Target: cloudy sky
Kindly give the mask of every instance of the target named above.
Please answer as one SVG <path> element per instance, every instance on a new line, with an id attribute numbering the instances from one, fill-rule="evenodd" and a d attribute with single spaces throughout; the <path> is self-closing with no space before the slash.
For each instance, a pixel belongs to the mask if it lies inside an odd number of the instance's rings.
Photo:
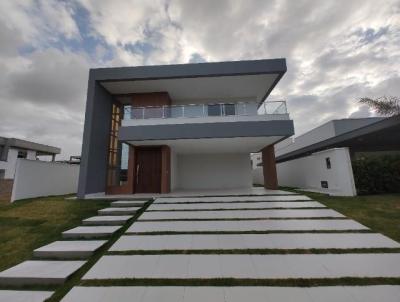
<path id="1" fill-rule="evenodd" d="M 88 70 L 92 67 L 142 65 L 286 57 L 289 70 L 270 96 L 271 100 L 286 99 L 298 135 L 331 119 L 338 118 L 367 116 L 373 114 L 357 104 L 357 99 L 363 96 L 400 95 L 400 1 L 338 0 L 334 1 L 266 0 L 136 0 L 82 0 L 70 1 L 34 0 L 1 0 L 0 8 L 0 136 L 18 137 L 61 147 L 63 158 L 80 153 L 82 137 Z"/>

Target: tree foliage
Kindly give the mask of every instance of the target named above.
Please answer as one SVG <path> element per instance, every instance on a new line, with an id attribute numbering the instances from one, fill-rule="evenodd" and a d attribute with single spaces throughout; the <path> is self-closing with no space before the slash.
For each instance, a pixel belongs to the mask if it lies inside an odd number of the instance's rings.
<path id="1" fill-rule="evenodd" d="M 391 96 L 381 96 L 383 97 L 375 98 L 375 99 L 367 97 L 364 97 L 359 100 L 359 102 L 368 106 L 379 114 L 385 116 L 390 116 L 399 115 L 400 113 L 400 99 L 399 97 Z"/>

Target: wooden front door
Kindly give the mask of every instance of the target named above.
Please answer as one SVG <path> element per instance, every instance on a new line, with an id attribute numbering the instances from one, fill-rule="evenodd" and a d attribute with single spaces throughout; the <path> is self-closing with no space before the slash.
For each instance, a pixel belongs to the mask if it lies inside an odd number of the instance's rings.
<path id="1" fill-rule="evenodd" d="M 161 157 L 161 147 L 143 147 L 137 148 L 136 157 L 136 177 L 135 181 L 136 187 L 136 193 L 161 193 L 161 170 L 162 166 Z"/>

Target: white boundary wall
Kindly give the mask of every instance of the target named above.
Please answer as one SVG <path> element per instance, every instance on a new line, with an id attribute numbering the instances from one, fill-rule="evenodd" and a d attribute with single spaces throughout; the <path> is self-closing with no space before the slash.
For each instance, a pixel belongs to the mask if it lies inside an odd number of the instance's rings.
<path id="1" fill-rule="evenodd" d="M 53 195 L 60 195 L 72 193 L 76 193 L 77 189 L 79 172 L 79 165 L 73 165 L 60 163 L 39 161 L 35 160 L 18 159 L 17 162 L 15 172 L 13 188 L 11 201 L 28 198 Z"/>
<path id="2" fill-rule="evenodd" d="M 284 186 L 297 187 L 306 190 L 319 192 L 337 196 L 355 196 L 356 192 L 352 168 L 349 152 L 348 148 L 335 148 L 314 153 L 312 155 L 277 164 L 278 182 L 280 186 Z M 329 158 L 331 163 L 331 169 L 327 169 L 326 158 Z M 320 181 L 326 181 L 328 184 L 328 188 L 323 188 Z"/>

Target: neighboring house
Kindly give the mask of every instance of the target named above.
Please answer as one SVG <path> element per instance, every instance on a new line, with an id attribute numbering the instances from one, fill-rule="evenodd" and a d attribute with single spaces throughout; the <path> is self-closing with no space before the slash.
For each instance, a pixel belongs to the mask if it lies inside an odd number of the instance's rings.
<path id="1" fill-rule="evenodd" d="M 54 161 L 57 154 L 60 154 L 61 150 L 60 148 L 50 146 L 29 141 L 19 139 L 15 138 L 10 138 L 0 137 L 0 179 L 12 179 L 14 175 L 15 170 L 15 166 L 18 158 L 33 160 L 37 160 L 42 156 L 51 157 L 51 160 Z"/>
<path id="2" fill-rule="evenodd" d="M 192 190 L 242 188 L 252 188 L 251 153 L 261 151 L 264 160 L 265 188 L 277 189 L 277 180 L 273 145 L 294 133 L 293 122 L 288 115 L 285 102 L 266 102 L 267 98 L 286 71 L 286 59 L 263 60 L 115 68 L 90 69 L 78 195 L 81 199 L 89 194 L 101 193 L 116 194 L 151 193 L 163 193 Z"/>
<path id="3" fill-rule="evenodd" d="M 398 152 L 400 148 L 400 115 L 388 118 L 379 117 L 371 118 L 348 119 L 332 120 L 294 139 L 290 138 L 276 145 L 275 149 L 279 184 L 285 186 L 291 186 L 335 195 L 350 196 L 356 195 L 356 189 L 354 181 L 351 159 L 357 158 L 360 154 L 364 155 L 371 152 Z"/>
<path id="4" fill-rule="evenodd" d="M 42 156 L 50 156 L 52 161 L 55 161 L 55 156 L 62 151 L 58 148 L 54 147 L 19 139 L 0 137 L 0 199 L 10 199 L 17 162 L 18 159 L 22 159 L 35 160 Z"/>

